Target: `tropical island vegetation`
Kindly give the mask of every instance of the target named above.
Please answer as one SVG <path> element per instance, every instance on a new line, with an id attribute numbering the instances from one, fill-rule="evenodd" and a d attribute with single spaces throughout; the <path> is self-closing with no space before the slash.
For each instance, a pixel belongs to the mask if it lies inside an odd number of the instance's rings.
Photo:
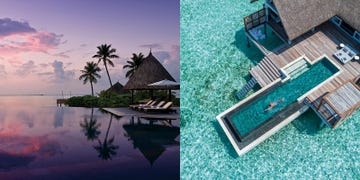
<path id="1" fill-rule="evenodd" d="M 65 104 L 69 106 L 76 107 L 126 107 L 135 102 L 141 101 L 141 100 L 153 98 L 154 99 L 164 99 L 169 96 L 167 90 L 135 90 L 131 93 L 127 90 L 119 92 L 112 83 L 108 68 L 108 65 L 114 67 L 113 59 L 119 58 L 120 57 L 114 53 L 116 53 L 116 49 L 107 44 L 103 44 L 99 46 L 98 45 L 96 54 L 91 57 L 96 58 L 98 62 L 91 61 L 86 63 L 83 70 L 80 71 L 81 75 L 79 76 L 79 80 L 83 80 L 83 84 L 90 84 L 91 91 L 91 95 L 79 96 L 70 97 L 70 98 L 66 100 Z M 130 79 L 133 76 L 137 69 L 145 59 L 142 53 L 137 54 L 133 53 L 131 59 L 131 61 L 127 61 L 127 64 L 123 66 L 123 69 L 128 69 L 125 76 Z M 103 66 L 104 65 L 109 82 L 111 88 L 101 91 L 96 97 L 94 94 L 94 86 L 101 77 L 99 73 L 102 69 L 98 66 L 102 62 Z M 172 93 L 169 98 L 172 99 L 173 105 L 178 106 L 180 105 L 180 99 L 175 97 Z M 120 83 L 121 89 L 123 88 Z"/>

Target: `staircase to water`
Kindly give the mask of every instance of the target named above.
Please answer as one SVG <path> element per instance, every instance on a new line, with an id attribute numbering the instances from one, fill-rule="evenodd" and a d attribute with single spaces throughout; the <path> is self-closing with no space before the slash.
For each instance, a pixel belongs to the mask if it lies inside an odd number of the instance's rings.
<path id="1" fill-rule="evenodd" d="M 257 83 L 256 79 L 253 76 L 250 81 L 248 81 L 246 85 L 242 88 L 241 89 L 241 90 L 236 93 L 236 96 L 238 100 L 239 100 L 247 94 Z"/>
<path id="2" fill-rule="evenodd" d="M 299 60 L 290 66 L 284 69 L 290 77 L 292 79 L 294 79 L 302 74 L 308 70 L 310 66 L 306 60 L 304 59 L 300 59 L 302 60 Z"/>
<path id="3" fill-rule="evenodd" d="M 269 84 L 273 82 L 277 79 L 280 78 L 280 74 L 277 67 L 276 67 L 270 59 L 266 56 L 257 64 L 257 65 L 250 70 L 250 74 L 254 77 L 261 87 L 264 87 Z"/>

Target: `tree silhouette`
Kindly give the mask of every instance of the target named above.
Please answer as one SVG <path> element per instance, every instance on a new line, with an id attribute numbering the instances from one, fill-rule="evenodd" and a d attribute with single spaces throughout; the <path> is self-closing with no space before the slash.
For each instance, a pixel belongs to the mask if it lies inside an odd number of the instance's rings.
<path id="1" fill-rule="evenodd" d="M 128 64 L 123 66 L 123 69 L 128 68 L 130 69 L 127 71 L 126 76 L 127 78 L 132 76 L 136 70 L 140 65 L 142 63 L 144 59 L 144 55 L 141 53 L 140 52 L 137 56 L 137 54 L 133 53 L 133 57 L 130 59 L 133 61 L 127 61 Z"/>
<path id="2" fill-rule="evenodd" d="M 105 137 L 104 141 L 102 143 L 100 139 L 98 139 L 99 145 L 95 146 L 94 147 L 95 150 L 100 154 L 97 156 L 105 160 L 111 160 L 111 156 L 112 156 L 116 155 L 116 151 L 119 147 L 113 144 L 115 136 L 111 137 L 108 141 L 108 136 L 112 121 L 113 117 L 111 114 L 109 124 Z"/>
<path id="3" fill-rule="evenodd" d="M 97 139 L 101 132 L 100 133 L 99 128 L 101 125 L 102 124 L 98 123 L 96 118 L 94 118 L 93 113 L 93 109 L 92 107 L 91 112 L 90 121 L 88 121 L 88 118 L 84 118 L 84 122 L 82 123 L 80 123 L 81 128 L 88 140 L 92 141 L 96 139 Z"/>
<path id="4" fill-rule="evenodd" d="M 90 82 L 91 88 L 92 96 L 94 96 L 93 84 L 97 83 L 97 78 L 101 78 L 101 76 L 97 73 L 101 71 L 101 70 L 95 62 L 87 62 L 86 65 L 82 71 L 81 69 L 81 73 L 83 74 L 80 75 L 79 80 L 82 80 L 83 78 L 83 83 L 86 84 L 88 82 Z"/>
<path id="5" fill-rule="evenodd" d="M 97 47 L 98 51 L 97 52 L 93 57 L 94 58 L 98 58 L 98 63 L 100 63 L 102 61 L 105 67 L 107 75 L 109 79 L 110 85 L 110 87 L 112 87 L 112 83 L 108 70 L 107 64 L 108 64 L 113 67 L 115 66 L 111 60 L 111 59 L 118 58 L 120 57 L 114 53 L 116 53 L 116 49 L 115 48 L 111 48 L 111 45 L 103 44 Z"/>

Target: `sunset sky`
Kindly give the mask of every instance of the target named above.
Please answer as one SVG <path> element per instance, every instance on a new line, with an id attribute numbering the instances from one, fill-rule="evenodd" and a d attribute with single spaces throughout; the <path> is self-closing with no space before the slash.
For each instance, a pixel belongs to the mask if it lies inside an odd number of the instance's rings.
<path id="1" fill-rule="evenodd" d="M 104 43 L 110 44 L 117 49 L 117 53 L 121 58 L 114 60 L 115 66 L 109 68 L 113 83 L 118 81 L 124 85 L 128 81 L 125 77 L 126 69 L 121 68 L 133 54 L 141 52 L 147 56 L 151 47 L 153 54 L 178 82 L 180 78 L 179 63 L 179 0 L 158 0 L 154 1 L 142 0 L 64 0 L 60 1 L 50 0 L 0 0 L 0 74 L 1 82 L 0 95 L 11 94 L 31 94 L 35 93 L 52 94 L 68 93 L 77 94 L 90 94 L 90 85 L 84 85 L 78 78 L 81 70 L 87 61 L 98 61 L 91 56 L 97 53 L 97 46 Z M 94 87 L 96 92 L 109 87 L 104 67 L 100 64 L 102 78 Z"/>

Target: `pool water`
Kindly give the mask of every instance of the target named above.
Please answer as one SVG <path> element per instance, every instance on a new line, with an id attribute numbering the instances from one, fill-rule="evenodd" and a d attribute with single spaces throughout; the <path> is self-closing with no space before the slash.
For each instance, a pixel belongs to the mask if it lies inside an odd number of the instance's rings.
<path id="1" fill-rule="evenodd" d="M 262 8 L 263 0 L 252 3 L 246 0 L 210 0 L 181 0 L 180 26 L 181 80 L 181 140 L 180 157 L 181 179 L 358 179 L 360 175 L 360 112 L 356 113 L 334 131 L 328 128 L 319 128 L 321 121 L 312 111 L 308 111 L 259 145 L 242 156 L 238 156 L 216 119 L 217 115 L 238 102 L 234 94 L 246 83 L 249 68 L 258 62 L 263 56 L 255 46 L 248 48 L 243 25 L 243 17 Z"/>
<path id="2" fill-rule="evenodd" d="M 237 110 L 230 115 L 230 118 L 240 134 L 242 136 L 246 134 L 250 131 L 255 128 L 262 123 L 270 118 L 275 114 L 294 102 L 301 96 L 337 72 L 335 68 L 328 59 L 324 58 L 322 60 L 308 68 L 306 72 L 299 76 L 293 74 L 298 77 L 294 79 L 292 78 L 279 87 L 245 107 Z M 264 111 L 271 102 L 275 102 L 281 99 L 285 100 L 270 110 Z"/>
<path id="3" fill-rule="evenodd" d="M 129 117 L 116 118 L 96 108 L 86 108 L 56 107 L 56 98 L 44 96 L 0 96 L 0 179 L 146 179 L 175 179 L 179 177 L 179 122 L 173 121 L 175 127 L 169 128 L 157 123 L 150 125 L 147 120 L 134 121 Z"/>

